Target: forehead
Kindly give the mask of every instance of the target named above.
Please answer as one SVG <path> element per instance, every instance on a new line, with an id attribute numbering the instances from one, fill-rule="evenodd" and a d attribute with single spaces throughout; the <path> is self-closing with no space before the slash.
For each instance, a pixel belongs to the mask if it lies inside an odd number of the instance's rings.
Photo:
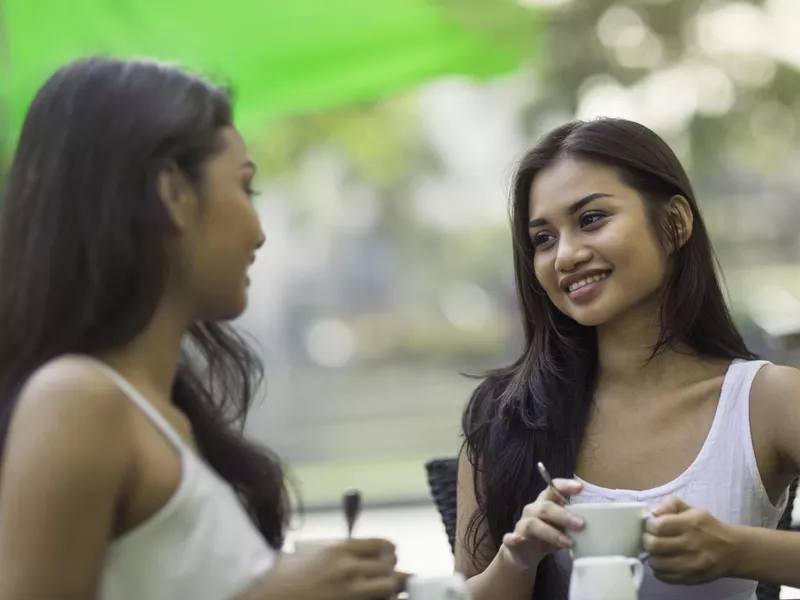
<path id="1" fill-rule="evenodd" d="M 219 155 L 220 159 L 233 161 L 240 165 L 248 160 L 248 153 L 246 145 L 240 133 L 233 127 L 225 127 L 220 130 L 220 136 L 222 143 L 222 151 Z"/>
<path id="2" fill-rule="evenodd" d="M 568 158 L 559 161 L 539 172 L 532 184 L 529 197 L 529 214 L 531 218 L 543 216 L 550 213 L 563 211 L 578 200 L 594 193 L 602 193 L 618 196 L 625 191 L 630 192 L 630 188 L 624 185 L 613 168 L 584 161 Z"/>

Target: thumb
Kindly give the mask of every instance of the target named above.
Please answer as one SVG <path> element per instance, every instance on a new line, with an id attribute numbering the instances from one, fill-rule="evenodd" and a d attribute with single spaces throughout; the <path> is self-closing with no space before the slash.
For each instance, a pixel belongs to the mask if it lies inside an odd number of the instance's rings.
<path id="1" fill-rule="evenodd" d="M 675 496 L 667 496 L 652 512 L 652 516 L 661 516 L 667 514 L 678 514 L 692 508 L 679 498 Z"/>
<path id="2" fill-rule="evenodd" d="M 564 478 L 557 478 L 553 480 L 554 486 L 561 492 L 570 495 L 575 495 L 579 493 L 583 490 L 583 483 L 577 479 L 571 478 L 568 479 Z"/>

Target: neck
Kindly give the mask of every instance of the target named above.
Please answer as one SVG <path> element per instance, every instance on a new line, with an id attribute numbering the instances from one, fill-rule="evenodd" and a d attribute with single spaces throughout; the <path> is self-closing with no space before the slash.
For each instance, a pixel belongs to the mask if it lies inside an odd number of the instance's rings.
<path id="1" fill-rule="evenodd" d="M 598 382 L 603 385 L 638 386 L 649 384 L 658 384 L 674 372 L 676 358 L 682 355 L 673 350 L 668 350 L 651 359 L 652 353 L 660 333 L 659 309 L 644 308 L 640 310 L 631 312 L 622 319 L 597 328 L 598 358 Z"/>
<path id="2" fill-rule="evenodd" d="M 161 398 L 169 402 L 180 357 L 181 343 L 190 323 L 177 307 L 166 299 L 158 308 L 146 328 L 133 340 L 122 348 L 103 354 L 100 358 L 117 370 L 134 384 L 155 399 Z"/>

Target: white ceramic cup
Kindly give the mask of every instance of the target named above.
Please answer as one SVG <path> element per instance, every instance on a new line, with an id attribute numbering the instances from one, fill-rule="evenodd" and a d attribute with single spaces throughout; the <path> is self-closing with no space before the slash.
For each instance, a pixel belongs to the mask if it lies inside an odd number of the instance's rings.
<path id="1" fill-rule="evenodd" d="M 612 556 L 638 557 L 643 553 L 642 538 L 646 519 L 651 515 L 646 503 L 632 502 L 624 503 L 590 503 L 570 505 L 566 508 L 584 519 L 584 526 L 581 530 L 568 532 L 573 543 L 570 553 L 574 559 L 587 557 Z"/>
<path id="2" fill-rule="evenodd" d="M 440 577 L 410 577 L 406 584 L 406 591 L 408 600 L 469 600 L 468 588 L 464 577 L 461 574 L 455 573 L 451 575 Z"/>
<path id="3" fill-rule="evenodd" d="M 569 593 L 569 600 L 638 600 L 638 591 L 644 576 L 644 567 L 641 561 L 635 558 L 620 556 L 596 557 L 580 558 L 573 561 Z"/>

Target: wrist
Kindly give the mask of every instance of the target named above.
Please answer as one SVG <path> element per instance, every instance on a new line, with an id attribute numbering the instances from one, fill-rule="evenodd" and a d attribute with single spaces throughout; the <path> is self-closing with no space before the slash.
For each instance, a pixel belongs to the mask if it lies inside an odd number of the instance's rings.
<path id="1" fill-rule="evenodd" d="M 753 528 L 739 525 L 726 525 L 726 530 L 729 547 L 729 557 L 726 572 L 727 577 L 750 579 L 754 578 L 750 573 L 753 562 L 752 557 L 753 541 L 750 535 Z"/>
<path id="2" fill-rule="evenodd" d="M 497 556 L 501 567 L 504 569 L 518 573 L 530 573 L 535 575 L 540 560 L 536 560 L 532 563 L 524 562 L 517 556 L 504 544 L 502 544 Z"/>

